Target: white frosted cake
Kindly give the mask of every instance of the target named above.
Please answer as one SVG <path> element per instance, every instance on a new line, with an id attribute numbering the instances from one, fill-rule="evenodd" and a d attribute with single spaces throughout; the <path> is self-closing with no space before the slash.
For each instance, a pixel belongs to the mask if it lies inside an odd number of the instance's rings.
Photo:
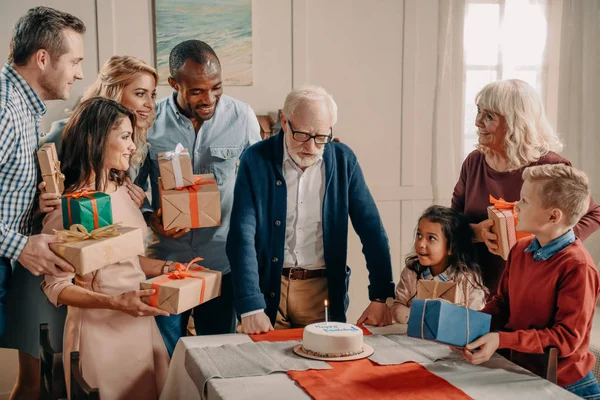
<path id="1" fill-rule="evenodd" d="M 331 358 L 353 356 L 363 352 L 363 331 L 355 325 L 336 322 L 310 324 L 304 328 L 302 345 L 302 349 L 307 353 L 318 357 Z"/>

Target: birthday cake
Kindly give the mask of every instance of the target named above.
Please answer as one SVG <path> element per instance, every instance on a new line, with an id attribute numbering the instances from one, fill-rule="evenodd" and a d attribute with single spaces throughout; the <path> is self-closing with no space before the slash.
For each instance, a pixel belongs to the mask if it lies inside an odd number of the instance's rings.
<path id="1" fill-rule="evenodd" d="M 306 353 L 318 357 L 329 358 L 333 358 L 354 356 L 363 353 L 363 331 L 355 325 L 345 323 L 333 322 L 310 324 L 304 328 L 302 344 L 302 350 Z"/>

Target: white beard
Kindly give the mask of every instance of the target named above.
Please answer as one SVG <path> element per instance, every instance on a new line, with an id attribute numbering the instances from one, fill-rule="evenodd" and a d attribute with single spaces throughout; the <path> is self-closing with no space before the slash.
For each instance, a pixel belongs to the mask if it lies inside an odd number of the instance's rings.
<path id="1" fill-rule="evenodd" d="M 303 150 L 303 146 L 300 146 L 290 151 L 290 147 L 288 144 L 288 137 L 286 136 L 285 144 L 287 148 L 290 158 L 295 162 L 298 167 L 303 168 L 307 168 L 315 164 L 322 156 L 324 152 L 324 147 L 320 149 L 317 149 L 317 151 L 313 156 L 309 157 L 301 157 L 298 153 Z"/>

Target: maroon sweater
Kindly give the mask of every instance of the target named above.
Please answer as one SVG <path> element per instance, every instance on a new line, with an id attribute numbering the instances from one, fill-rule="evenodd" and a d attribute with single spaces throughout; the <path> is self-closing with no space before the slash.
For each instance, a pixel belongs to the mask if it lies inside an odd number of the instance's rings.
<path id="1" fill-rule="evenodd" d="M 532 252 L 524 252 L 534 239 L 530 237 L 518 241 L 511 251 L 497 292 L 481 311 L 492 315 L 492 327 L 502 329 L 499 348 L 513 349 L 513 361 L 539 375 L 543 373 L 542 358 L 535 354 L 542 354 L 547 347 L 555 347 L 559 350 L 558 373 L 558 385 L 563 386 L 577 382 L 593 369 L 596 357 L 588 350 L 595 307 L 599 292 L 600 280 L 594 263 L 579 239 L 547 260 L 534 261 Z"/>
<path id="2" fill-rule="evenodd" d="M 452 201 L 452 208 L 462 212 L 467 216 L 471 223 L 479 223 L 487 218 L 487 208 L 490 204 L 489 199 L 490 194 L 496 198 L 502 198 L 509 202 L 518 201 L 520 197 L 520 191 L 523 183 L 522 172 L 526 167 L 514 171 L 504 172 L 498 172 L 489 167 L 483 154 L 476 150 L 469 154 L 463 163 L 459 180 L 454 189 Z M 482 270 L 483 282 L 490 289 L 490 293 L 495 293 L 500 278 L 504 269 L 505 261 L 500 257 L 489 253 L 484 243 L 476 243 L 475 247 Z M 590 206 L 587 214 L 583 216 L 574 229 L 575 235 L 583 241 L 593 233 L 600 228 L 600 207 L 590 197 Z M 548 164 L 561 164 L 572 165 L 568 160 L 554 153 L 550 152 L 539 160 L 529 166 Z"/>

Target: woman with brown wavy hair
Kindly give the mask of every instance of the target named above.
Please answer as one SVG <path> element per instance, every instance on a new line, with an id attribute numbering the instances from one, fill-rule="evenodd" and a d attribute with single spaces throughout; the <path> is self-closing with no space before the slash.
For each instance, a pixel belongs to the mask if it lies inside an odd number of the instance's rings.
<path id="1" fill-rule="evenodd" d="M 93 387 L 98 387 L 103 398 L 120 399 L 133 398 L 156 399 L 160 394 L 168 365 L 168 355 L 153 316 L 169 314 L 143 303 L 140 297 L 152 295 L 153 290 L 139 290 L 139 283 L 149 276 L 159 276 L 170 263 L 141 256 L 136 256 L 82 276 L 72 273 L 62 277 L 45 276 L 44 292 L 55 306 L 68 306 L 63 343 L 65 374 L 68 389 L 70 372 L 69 355 L 72 351 L 80 351 L 83 378 Z M 62 171 L 65 176 L 65 194 L 83 190 L 96 190 L 110 194 L 114 221 L 119 221 L 125 226 L 137 227 L 146 232 L 147 228 L 140 210 L 129 197 L 126 184 L 130 160 L 136 149 L 135 142 L 136 114 L 120 104 L 107 98 L 93 97 L 82 102 L 75 110 L 63 132 L 62 143 Z M 43 219 L 43 232 L 47 233 L 62 229 L 62 210 L 58 207 Z"/>

